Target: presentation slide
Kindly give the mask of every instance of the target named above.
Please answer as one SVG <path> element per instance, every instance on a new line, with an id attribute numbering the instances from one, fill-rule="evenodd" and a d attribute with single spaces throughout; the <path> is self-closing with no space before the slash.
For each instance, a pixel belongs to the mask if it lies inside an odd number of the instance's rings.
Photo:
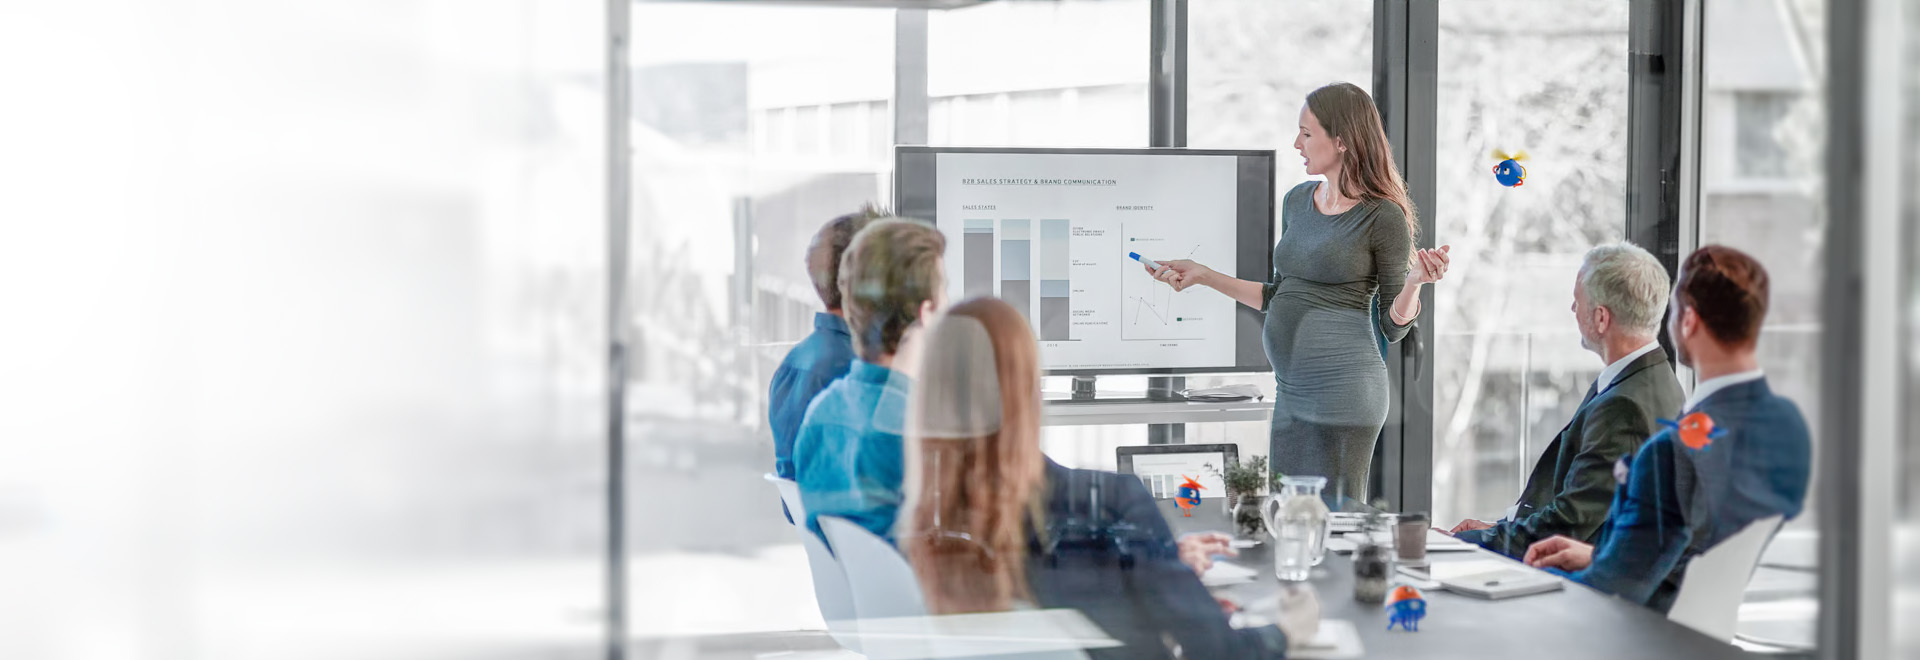
<path id="1" fill-rule="evenodd" d="M 1043 367 L 1050 370 L 1224 367 L 1236 365 L 1236 302 L 1208 288 L 1193 288 L 1177 293 L 1151 276 L 1130 254 L 1152 260 L 1193 259 L 1226 274 L 1238 273 L 1236 190 L 1239 171 L 1232 155 L 1173 155 L 942 153 L 937 155 L 936 223 L 949 239 L 945 260 L 952 300 L 994 294 L 1026 313 L 1041 344 Z"/>

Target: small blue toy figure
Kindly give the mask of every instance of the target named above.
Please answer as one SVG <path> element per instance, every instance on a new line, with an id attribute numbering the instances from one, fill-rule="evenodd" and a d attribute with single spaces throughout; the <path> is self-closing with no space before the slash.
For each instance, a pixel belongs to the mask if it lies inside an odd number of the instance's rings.
<path id="1" fill-rule="evenodd" d="M 1418 622 L 1425 617 L 1426 602 L 1420 591 L 1409 585 L 1399 585 L 1386 600 L 1385 608 L 1390 614 L 1390 620 L 1387 629 L 1391 630 L 1396 624 L 1401 626 L 1405 631 L 1418 632 Z"/>
<path id="2" fill-rule="evenodd" d="M 1186 481 L 1179 487 L 1176 505 L 1181 509 L 1183 517 L 1191 517 L 1192 509 L 1200 504 L 1201 500 L 1200 490 L 1205 488 L 1192 478 L 1182 475 Z"/>
<path id="3" fill-rule="evenodd" d="M 1498 162 L 1492 170 L 1497 182 L 1504 186 L 1511 187 L 1518 187 L 1524 184 L 1527 173 L 1526 168 L 1516 161 L 1527 160 L 1527 154 L 1523 151 L 1509 154 L 1501 150 L 1494 150 L 1493 156 Z"/>

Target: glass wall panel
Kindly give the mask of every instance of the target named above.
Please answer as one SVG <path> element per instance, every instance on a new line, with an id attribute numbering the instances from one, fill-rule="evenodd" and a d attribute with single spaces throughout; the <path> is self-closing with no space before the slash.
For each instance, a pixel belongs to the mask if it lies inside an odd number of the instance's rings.
<path id="1" fill-rule="evenodd" d="M 1045 3 L 999 2 L 959 10 L 930 12 L 928 22 L 929 143 L 935 145 L 1061 147 L 1143 147 L 1148 145 L 1148 61 L 1150 30 L 1149 3 L 1144 0 L 1066 0 Z M 1147 443 L 1145 426 L 1065 426 L 1044 428 L 1046 453 L 1069 467 L 1112 469 L 1114 445 Z M 1144 392 L 1145 378 L 1102 378 L 1101 390 Z M 1070 392 L 1069 378 L 1046 378 L 1048 392 Z"/>
<path id="2" fill-rule="evenodd" d="M 1909 7 L 1905 12 L 1906 55 L 1901 88 L 1904 131 L 1907 143 L 1903 149 L 1905 185 L 1899 222 L 1904 229 L 1906 245 L 1901 266 L 1905 269 L 1903 331 L 1905 358 L 1905 403 L 1901 442 L 1896 451 L 1902 462 L 1895 488 L 1899 499 L 1895 509 L 1897 518 L 1892 555 L 1895 569 L 1894 608 L 1888 619 L 1895 622 L 1920 620 L 1920 228 L 1920 147 L 1920 65 L 1920 37 L 1920 12 Z M 1893 648 L 1897 657 L 1920 657 L 1920 627 L 1893 624 Z"/>
<path id="3" fill-rule="evenodd" d="M 0 74 L 20 100 L 0 127 L 8 192 L 0 202 L 0 287 L 11 320 L 0 333 L 0 391 L 10 403 L 0 429 L 0 657 L 46 659 L 587 657 L 599 650 L 602 597 L 605 347 L 603 4 L 525 0 L 304 3 L 213 0 L 209 2 L 14 5 L 0 11 Z"/>
<path id="4" fill-rule="evenodd" d="M 1280 156 L 1276 179 L 1283 188 L 1308 178 L 1291 146 L 1297 134 L 1298 115 L 1309 91 L 1334 82 L 1349 82 L 1370 90 L 1373 77 L 1373 3 L 1330 0 L 1271 2 L 1260 0 L 1210 0 L 1188 4 L 1188 134 L 1191 147 L 1276 149 Z"/>
<path id="5" fill-rule="evenodd" d="M 1187 125 L 1189 145 L 1197 148 L 1270 149 L 1277 151 L 1275 183 L 1280 193 L 1308 177 L 1291 145 L 1297 133 L 1298 114 L 1308 92 L 1337 80 L 1370 88 L 1372 77 L 1372 3 L 1325 0 L 1280 3 L 1257 0 L 1211 0 L 1188 4 L 1188 62 Z M 1221 442 L 1237 444 L 1243 459 L 1270 454 L 1270 424 L 1264 423 L 1188 425 L 1186 442 Z M 1274 387 L 1273 375 L 1267 374 L 1188 376 L 1188 387 L 1208 387 L 1250 382 L 1270 392 Z M 1274 236 L 1281 234 L 1276 216 Z"/>
<path id="6" fill-rule="evenodd" d="M 1770 304 L 1759 344 L 1759 360 L 1775 393 L 1796 402 L 1813 432 L 1815 463 L 1821 454 L 1820 359 L 1823 238 L 1826 230 L 1824 165 L 1826 53 L 1823 0 L 1733 0 L 1705 4 L 1700 146 L 1699 243 L 1728 245 L 1750 253 L 1770 271 Z M 1791 646 L 1811 646 L 1817 609 L 1814 590 L 1815 536 L 1818 526 L 1817 482 L 1802 515 L 1788 523 L 1770 545 L 1743 604 L 1740 634 L 1751 639 Z"/>
<path id="7" fill-rule="evenodd" d="M 742 652 L 712 636 L 824 630 L 799 536 L 786 521 L 777 492 L 761 476 L 774 468 L 767 404 L 771 375 L 791 348 L 814 330 L 815 316 L 824 307 L 805 270 L 805 250 L 824 222 L 870 203 L 885 203 L 890 169 L 895 13 L 889 9 L 850 9 L 752 4 L 643 2 L 632 5 L 633 175 L 629 338 L 631 351 L 627 412 L 630 627 L 635 657 L 705 657 Z M 808 650 L 810 642 L 836 648 L 830 637 L 796 637 L 778 650 Z"/>
<path id="8" fill-rule="evenodd" d="M 1545 3 L 1450 0 L 1439 5 L 1437 153 L 1438 194 L 1434 208 L 1420 210 L 1435 219 L 1435 244 L 1451 244 L 1452 269 L 1435 291 L 1434 515 L 1444 527 L 1466 518 L 1496 520 L 1514 503 L 1536 460 L 1568 420 L 1605 364 L 1597 354 L 1583 349 L 1572 313 L 1574 280 L 1588 248 L 1624 237 L 1628 114 L 1628 4 L 1609 0 Z M 1521 186 L 1505 187 L 1494 177 L 1495 151 L 1525 152 L 1527 174 Z"/>
<path id="9" fill-rule="evenodd" d="M 930 12 L 928 20 L 928 91 L 930 98 L 929 144 L 937 145 L 1083 147 L 1145 147 L 1148 142 L 1148 57 L 1150 18 L 1147 0 L 1061 0 L 1057 2 L 996 2 L 959 10 Z"/>

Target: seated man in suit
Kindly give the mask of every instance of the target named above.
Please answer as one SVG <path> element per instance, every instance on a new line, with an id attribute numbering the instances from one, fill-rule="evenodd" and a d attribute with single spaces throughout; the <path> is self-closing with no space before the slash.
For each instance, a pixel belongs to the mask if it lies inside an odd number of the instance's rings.
<path id="1" fill-rule="evenodd" d="M 1569 572 L 1572 579 L 1664 612 L 1670 609 L 1689 560 L 1760 519 L 1776 515 L 1792 518 L 1801 511 L 1810 480 L 1810 433 L 1795 404 L 1772 393 L 1754 354 L 1768 302 L 1768 276 L 1760 264 L 1744 253 L 1722 246 L 1706 246 L 1688 257 L 1679 275 L 1668 325 L 1682 363 L 1697 370 L 1700 382 L 1684 406 L 1682 422 L 1655 435 L 1633 456 L 1597 546 L 1561 535 L 1542 541 L 1528 549 L 1523 561 L 1533 566 Z"/>
<path id="2" fill-rule="evenodd" d="M 1518 502 L 1505 519 L 1492 523 L 1466 519 L 1450 531 L 1457 537 L 1517 559 L 1534 543 L 1559 534 L 1591 543 L 1605 520 L 1615 489 L 1614 464 L 1627 457 L 1660 428 L 1658 420 L 1677 412 L 1685 396 L 1657 337 L 1671 286 L 1664 267 L 1648 252 L 1627 242 L 1597 247 L 1588 252 L 1574 283 L 1572 308 L 1584 348 L 1598 354 L 1605 366 L 1572 418 L 1541 455 Z"/>
<path id="3" fill-rule="evenodd" d="M 883 214 L 869 205 L 857 212 L 835 218 L 820 228 L 812 240 L 805 257 L 808 275 L 826 310 L 814 315 L 813 332 L 791 349 L 773 374 L 770 385 L 768 419 L 775 445 L 775 473 L 782 478 L 793 479 L 795 474 L 792 455 L 794 441 L 806 410 L 814 397 L 830 383 L 846 374 L 855 357 L 842 306 L 842 297 L 837 282 L 840 261 L 855 234 Z"/>
<path id="4" fill-rule="evenodd" d="M 911 378 L 902 369 L 914 363 L 913 357 L 901 354 L 913 334 L 946 303 L 943 262 L 946 239 L 931 223 L 881 218 L 856 234 L 842 259 L 837 281 L 856 357 L 846 375 L 831 383 L 812 400 L 801 422 L 793 450 L 795 474 L 809 529 L 819 534 L 818 515 L 844 517 L 882 538 L 892 539 L 897 510 L 903 498 L 903 436 Z"/>

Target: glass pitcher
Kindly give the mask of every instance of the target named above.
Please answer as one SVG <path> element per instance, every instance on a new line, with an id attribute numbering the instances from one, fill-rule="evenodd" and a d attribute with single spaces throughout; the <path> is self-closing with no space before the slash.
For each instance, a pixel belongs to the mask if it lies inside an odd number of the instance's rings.
<path id="1" fill-rule="evenodd" d="M 1328 479 L 1318 476 L 1288 476 L 1281 479 L 1281 492 L 1268 498 L 1262 505 L 1262 517 L 1275 541 L 1274 551 L 1276 574 L 1282 581 L 1301 581 L 1309 579 L 1311 568 L 1323 561 L 1327 538 L 1330 532 L 1329 509 L 1320 497 Z"/>

